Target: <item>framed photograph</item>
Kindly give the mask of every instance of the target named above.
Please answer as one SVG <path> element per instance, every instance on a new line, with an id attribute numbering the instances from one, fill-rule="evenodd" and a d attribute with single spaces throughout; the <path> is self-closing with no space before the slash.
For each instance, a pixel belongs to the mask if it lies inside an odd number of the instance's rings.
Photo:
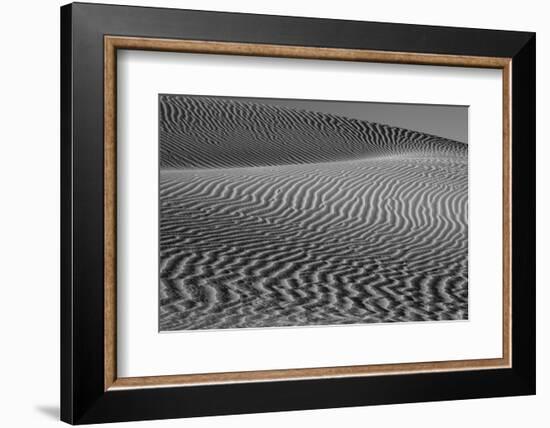
<path id="1" fill-rule="evenodd" d="M 75 424 L 535 394 L 535 37 L 533 33 L 76 3 L 61 7 L 61 192 L 62 196 L 61 367 L 61 418 Z"/>

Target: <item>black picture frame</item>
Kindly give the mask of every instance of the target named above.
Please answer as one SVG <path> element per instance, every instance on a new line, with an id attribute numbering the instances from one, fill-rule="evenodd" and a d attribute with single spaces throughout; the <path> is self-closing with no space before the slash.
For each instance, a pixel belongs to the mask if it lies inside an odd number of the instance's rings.
<path id="1" fill-rule="evenodd" d="M 61 7 L 61 420 L 73 424 L 78 424 L 293 410 L 535 394 L 535 33 L 520 32 L 243 14 L 76 3 Z M 103 148 L 104 128 L 104 35 L 355 49 L 435 54 L 501 57 L 512 59 L 512 225 L 512 364 L 510 368 L 355 377 L 136 389 L 104 391 L 104 152 Z"/>

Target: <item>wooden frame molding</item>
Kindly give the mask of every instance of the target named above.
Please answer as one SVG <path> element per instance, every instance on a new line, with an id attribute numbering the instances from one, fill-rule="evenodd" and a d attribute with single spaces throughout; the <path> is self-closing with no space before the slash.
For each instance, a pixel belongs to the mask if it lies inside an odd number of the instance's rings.
<path id="1" fill-rule="evenodd" d="M 481 369 L 510 368 L 512 359 L 511 276 L 512 166 L 511 162 L 512 62 L 510 58 L 430 54 L 274 45 L 243 43 L 105 36 L 104 41 L 104 390 L 151 387 L 182 386 L 227 383 L 292 380 L 314 378 L 354 377 L 385 374 L 390 375 L 410 373 L 454 371 Z M 393 63 L 488 68 L 501 69 L 503 85 L 503 278 L 503 322 L 502 327 L 503 341 L 502 358 L 374 365 L 216 373 L 121 378 L 117 377 L 116 356 L 116 223 L 116 128 L 116 65 L 118 49 L 122 49 L 212 54 L 237 55 Z"/>

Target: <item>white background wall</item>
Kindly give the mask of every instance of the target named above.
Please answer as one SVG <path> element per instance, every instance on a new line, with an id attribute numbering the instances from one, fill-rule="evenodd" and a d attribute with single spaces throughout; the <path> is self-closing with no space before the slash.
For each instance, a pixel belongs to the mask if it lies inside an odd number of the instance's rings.
<path id="1" fill-rule="evenodd" d="M 64 3 L 57 0 L 27 1 L 3 2 L 0 18 L 1 44 L 0 91 L 1 142 L 0 157 L 0 294 L 0 425 L 8 427 L 40 427 L 58 425 L 59 387 L 59 55 L 59 6 Z M 140 426 L 187 427 L 371 426 L 452 427 L 496 426 L 500 428 L 523 426 L 548 426 L 550 419 L 547 408 L 550 404 L 549 331 L 550 316 L 544 304 L 550 297 L 548 289 L 550 276 L 545 267 L 550 257 L 549 226 L 543 219 L 550 217 L 550 202 L 548 193 L 550 153 L 546 123 L 550 114 L 546 97 L 550 96 L 548 74 L 550 43 L 549 15 L 542 0 L 494 1 L 464 0 L 457 2 L 395 0 L 361 2 L 356 0 L 314 1 L 281 0 L 266 2 L 239 0 L 156 0 L 124 2 L 128 4 L 333 18 L 537 31 L 537 102 L 538 248 L 538 353 L 538 396 L 326 410 L 145 422 Z"/>

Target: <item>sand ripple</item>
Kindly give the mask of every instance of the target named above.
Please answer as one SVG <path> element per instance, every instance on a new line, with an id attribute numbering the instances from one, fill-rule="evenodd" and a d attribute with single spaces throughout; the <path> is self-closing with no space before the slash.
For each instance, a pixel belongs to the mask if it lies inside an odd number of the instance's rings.
<path id="1" fill-rule="evenodd" d="M 160 329 L 167 330 L 285 326 L 468 319 L 467 213 L 468 196 L 467 145 L 434 136 L 398 128 L 319 113 L 212 98 L 162 96 L 161 119 Z"/>

